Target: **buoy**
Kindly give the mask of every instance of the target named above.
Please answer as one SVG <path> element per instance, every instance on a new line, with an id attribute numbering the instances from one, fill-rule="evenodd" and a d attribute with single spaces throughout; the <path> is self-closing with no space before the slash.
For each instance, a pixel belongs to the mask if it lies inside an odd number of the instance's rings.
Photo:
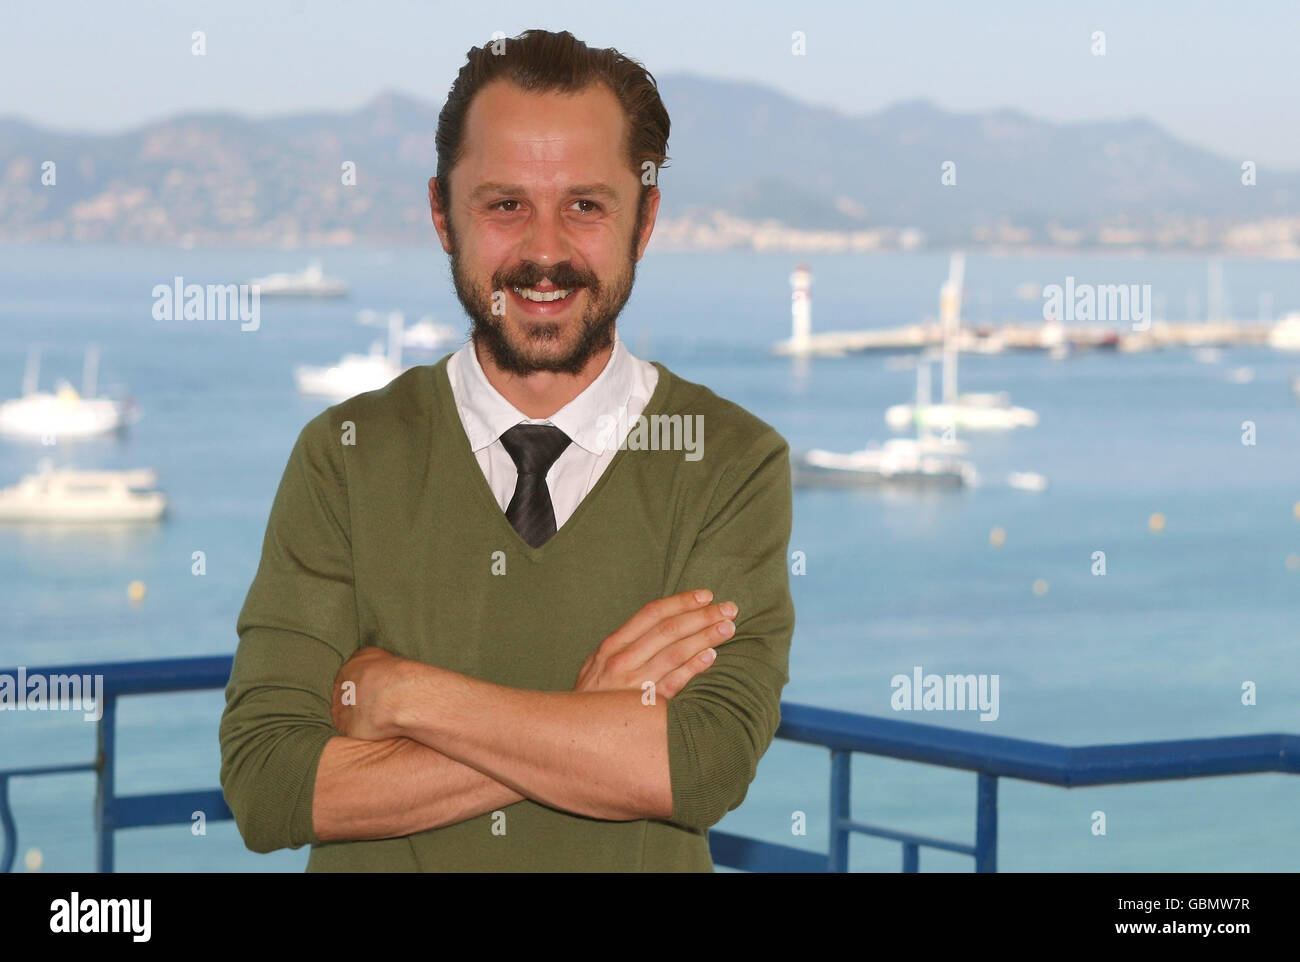
<path id="1" fill-rule="evenodd" d="M 989 537 L 989 541 L 992 546 L 996 548 L 1000 548 L 1004 545 L 1006 538 L 1006 531 L 1000 526 L 995 526 L 990 532 Z"/>
<path id="2" fill-rule="evenodd" d="M 31 848 L 25 854 L 24 862 L 28 872 L 40 872 L 43 865 L 43 853 L 37 848 Z"/>
<path id="3" fill-rule="evenodd" d="M 1287 570 L 1293 571 L 1300 570 L 1300 555 L 1292 553 L 1287 556 L 1286 563 Z"/>
<path id="4" fill-rule="evenodd" d="M 146 586 L 141 580 L 135 580 L 130 583 L 127 590 L 128 597 L 133 602 L 139 603 L 144 599 L 146 592 Z"/>
<path id="5" fill-rule="evenodd" d="M 1152 513 L 1148 520 L 1149 529 L 1153 532 L 1160 532 L 1164 529 L 1166 521 L 1165 516 L 1159 512 Z"/>
<path id="6" fill-rule="evenodd" d="M 1046 593 L 1048 589 L 1048 584 L 1045 579 L 1039 578 L 1033 582 L 1033 590 L 1035 594 L 1040 596 Z"/>

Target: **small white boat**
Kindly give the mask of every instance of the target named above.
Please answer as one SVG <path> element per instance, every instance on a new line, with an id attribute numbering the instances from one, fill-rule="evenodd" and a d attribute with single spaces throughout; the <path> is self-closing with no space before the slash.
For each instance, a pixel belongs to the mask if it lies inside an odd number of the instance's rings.
<path id="1" fill-rule="evenodd" d="M 347 354 L 337 364 L 325 367 L 297 366 L 294 373 L 298 391 L 305 395 L 339 401 L 370 391 L 380 389 L 402 373 L 403 315 L 395 312 L 389 317 L 389 333 L 387 354 L 381 342 L 374 342 L 370 354 Z"/>
<path id="2" fill-rule="evenodd" d="M 1038 414 L 1026 408 L 1012 406 L 1007 392 L 960 394 L 957 386 L 958 352 L 963 330 L 960 316 L 964 271 L 964 256 L 957 252 L 951 257 L 949 277 L 940 290 L 940 313 L 943 329 L 942 370 L 942 402 L 935 404 L 927 402 L 893 405 L 886 410 L 885 419 L 890 428 L 896 431 L 905 431 L 913 427 L 939 430 L 1000 431 L 1035 426 L 1038 422 Z M 1056 331 L 1054 343 L 1060 344 L 1061 333 Z"/>
<path id="3" fill-rule="evenodd" d="M 967 450 L 965 442 L 956 440 L 946 441 L 932 435 L 921 425 L 915 438 L 887 440 L 882 444 L 846 454 L 814 449 L 792 455 L 792 483 L 804 486 L 865 486 L 887 484 L 914 487 L 957 487 L 977 484 L 978 478 L 975 466 L 957 456 Z M 929 402 L 930 363 L 921 357 L 917 364 L 917 404 L 924 406 Z"/>
<path id="4" fill-rule="evenodd" d="M 837 453 L 815 448 L 792 457 L 793 483 L 804 486 L 866 486 L 882 484 L 904 485 L 914 487 L 958 487 L 977 483 L 977 474 L 973 465 L 953 455 L 937 453 L 917 439 L 889 439 L 879 446 L 849 453 Z"/>
<path id="5" fill-rule="evenodd" d="M 38 473 L 26 476 L 16 485 L 0 490 L 0 522 L 142 522 L 159 520 L 165 512 L 165 495 L 156 491 L 139 490 L 155 487 L 157 481 L 156 474 L 150 469 L 123 471 L 92 471 L 72 469 L 54 469 L 49 459 L 42 459 Z"/>
<path id="6" fill-rule="evenodd" d="M 967 403 L 960 395 L 955 404 L 935 404 L 919 407 L 907 404 L 891 406 L 886 412 L 886 422 L 894 430 L 905 430 L 914 424 L 937 429 L 952 428 L 973 431 L 1000 431 L 1037 425 L 1038 419 L 1036 412 L 1022 407 L 1007 406 L 993 406 L 981 403 Z"/>
<path id="7" fill-rule="evenodd" d="M 1300 351 L 1300 312 L 1291 312 L 1274 324 L 1270 331 L 1268 341 L 1270 347 L 1280 350 Z"/>
<path id="8" fill-rule="evenodd" d="M 254 279 L 248 283 L 256 289 L 261 297 L 313 297 L 322 298 L 347 296 L 348 288 L 343 281 L 323 275 L 320 261 L 313 261 L 305 270 L 295 273 L 289 272 L 277 273 Z"/>
<path id="9" fill-rule="evenodd" d="M 431 317 L 425 317 L 405 330 L 403 336 L 403 347 L 418 350 L 434 350 L 457 343 L 460 339 L 460 333 L 449 325 L 435 324 Z"/>
<path id="10" fill-rule="evenodd" d="M 1048 479 L 1043 475 L 1036 472 L 1010 472 L 1007 477 L 1007 482 L 1010 487 L 1020 490 L 1033 491 L 1037 492 L 1046 490 L 1048 486 Z"/>
<path id="11" fill-rule="evenodd" d="M 80 393 L 64 380 L 57 380 L 54 393 L 38 391 L 39 353 L 34 347 L 29 352 L 22 397 L 0 403 L 0 434 L 55 443 L 60 439 L 93 437 L 112 433 L 138 420 L 138 412 L 132 400 L 95 397 L 95 383 L 99 352 L 94 348 L 87 350 L 83 375 L 83 387 Z"/>

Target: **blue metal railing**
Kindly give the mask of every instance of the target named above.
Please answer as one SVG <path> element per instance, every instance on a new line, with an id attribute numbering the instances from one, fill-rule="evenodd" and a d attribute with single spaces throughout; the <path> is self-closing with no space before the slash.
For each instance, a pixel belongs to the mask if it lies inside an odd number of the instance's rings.
<path id="1" fill-rule="evenodd" d="M 1300 774 L 1300 735 L 1276 734 L 1077 747 L 1069 747 L 783 702 L 778 738 L 830 749 L 830 850 L 825 854 L 716 831 L 710 833 L 710 847 L 715 864 L 752 871 L 847 872 L 850 838 L 854 833 L 900 841 L 903 872 L 917 872 L 922 847 L 972 855 L 976 872 L 996 872 L 998 778 L 1010 778 L 1067 788 L 1266 772 Z M 97 757 L 93 762 L 0 770 L 0 825 L 4 838 L 0 871 L 11 872 L 18 840 L 8 794 L 9 779 L 92 771 L 99 777 L 96 798 L 97 869 L 112 872 L 115 833 L 122 829 L 190 823 L 194 812 L 202 810 L 209 821 L 233 818 L 220 789 L 124 796 L 115 794 L 116 710 L 119 697 L 223 688 L 229 679 L 233 657 L 218 656 L 28 669 L 27 676 L 79 675 L 102 676 L 102 715 L 97 723 Z M 974 845 L 882 828 L 852 819 L 850 800 L 851 759 L 856 752 L 969 771 L 976 775 L 976 827 Z M 15 677 L 16 669 L 0 672 Z"/>

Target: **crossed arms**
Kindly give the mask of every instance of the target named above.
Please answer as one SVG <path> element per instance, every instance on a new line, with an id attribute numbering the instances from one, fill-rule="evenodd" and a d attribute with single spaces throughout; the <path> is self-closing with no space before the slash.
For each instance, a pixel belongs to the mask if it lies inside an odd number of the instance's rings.
<path id="1" fill-rule="evenodd" d="M 739 615 L 684 592 L 647 605 L 593 651 L 570 692 L 533 691 L 496 685 L 369 647 L 360 649 L 353 584 L 349 506 L 343 455 L 326 412 L 305 427 L 291 455 L 273 505 L 259 568 L 238 622 L 240 640 L 221 724 L 221 783 L 247 846 L 257 852 L 327 841 L 396 837 L 460 822 L 527 798 L 577 814 L 612 820 L 654 818 L 705 830 L 742 801 L 759 759 L 775 734 L 793 624 L 785 556 L 790 530 L 789 448 L 775 431 L 764 434 L 725 464 L 685 564 L 671 573 L 676 584 L 708 585 L 739 606 Z M 735 621 L 731 639 L 710 632 Z M 711 665 L 698 659 L 710 647 L 718 652 Z M 656 682 L 655 699 L 645 698 L 645 681 Z"/>
<path id="2" fill-rule="evenodd" d="M 527 798 L 577 814 L 606 819 L 668 818 L 673 814 L 665 702 L 714 661 L 714 648 L 734 636 L 735 604 L 709 604 L 710 591 L 687 591 L 649 604 L 600 645 L 584 665 L 573 692 L 539 692 L 501 686 L 389 654 L 376 647 L 363 648 L 340 669 L 332 710 L 335 726 L 345 735 L 327 742 L 317 771 L 313 815 L 316 836 L 322 841 L 399 836 L 458 822 Z M 653 699 L 646 698 L 646 682 L 653 683 Z"/>

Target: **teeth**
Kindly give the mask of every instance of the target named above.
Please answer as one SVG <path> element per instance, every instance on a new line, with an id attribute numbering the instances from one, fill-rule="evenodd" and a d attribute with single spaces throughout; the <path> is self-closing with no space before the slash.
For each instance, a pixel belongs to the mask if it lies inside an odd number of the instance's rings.
<path id="1" fill-rule="evenodd" d="M 545 292 L 539 292 L 531 288 L 525 288 L 513 287 L 514 292 L 526 299 L 537 302 L 550 302 L 567 298 L 573 291 L 573 289 L 563 290 L 557 290 Z"/>

